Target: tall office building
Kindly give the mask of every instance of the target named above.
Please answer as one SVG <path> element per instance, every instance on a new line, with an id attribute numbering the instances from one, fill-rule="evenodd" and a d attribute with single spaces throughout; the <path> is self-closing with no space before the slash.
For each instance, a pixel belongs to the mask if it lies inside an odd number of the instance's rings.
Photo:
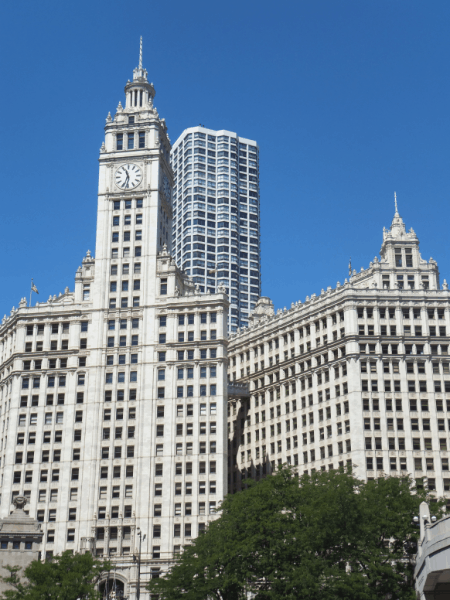
<path id="1" fill-rule="evenodd" d="M 422 486 L 425 480 L 431 493 L 450 498 L 450 293 L 445 279 L 441 288 L 437 262 L 422 260 L 417 236 L 411 228 L 408 232 L 396 208 L 390 229 L 384 229 L 380 257 L 375 257 L 368 268 L 351 272 L 348 281 L 322 291 L 275 314 L 270 299 L 261 298 L 248 329 L 230 337 L 228 348 L 230 379 L 250 386 L 250 397 L 229 403 L 229 490 L 236 491 L 245 487 L 247 477 L 259 479 L 283 463 L 292 464 L 301 472 L 335 469 L 350 462 L 357 477 L 364 479 L 409 473 Z"/>
<path id="2" fill-rule="evenodd" d="M 178 265 L 189 275 L 202 291 L 216 291 L 221 284 L 229 293 L 230 307 L 228 326 L 230 333 L 248 325 L 248 319 L 261 293 L 260 245 L 259 169 L 259 150 L 256 142 L 238 136 L 234 133 L 225 130 L 215 131 L 200 126 L 185 130 L 175 143 L 171 153 L 174 180 L 172 237 L 173 241 L 173 254 Z"/>
<path id="3" fill-rule="evenodd" d="M 170 245 L 172 172 L 170 166 L 170 144 L 165 123 L 153 105 L 154 89 L 141 62 L 125 87 L 126 103 L 106 118 L 105 139 L 100 151 L 96 247 L 95 260 L 88 252 L 75 276 L 75 289 L 28 307 L 25 298 L 0 325 L 0 436 L 1 518 L 9 515 L 18 496 L 28 498 L 27 510 L 43 524 L 44 538 L 40 549 L 44 557 L 69 549 L 75 551 L 91 550 L 96 555 L 109 557 L 114 562 L 116 591 L 130 598 L 136 597 L 137 565 L 133 558 L 142 548 L 142 587 L 149 577 L 167 569 L 176 553 L 205 527 L 226 492 L 226 320 L 229 304 L 222 288 L 215 294 L 200 294 L 191 280 L 177 268 L 166 247 Z"/>

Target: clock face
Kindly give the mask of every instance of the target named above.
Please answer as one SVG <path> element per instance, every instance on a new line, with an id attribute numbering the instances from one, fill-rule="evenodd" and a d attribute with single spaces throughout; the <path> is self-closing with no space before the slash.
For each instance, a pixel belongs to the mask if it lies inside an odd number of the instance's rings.
<path id="1" fill-rule="evenodd" d="M 133 163 L 123 165 L 116 171 L 115 176 L 115 183 L 119 188 L 124 189 L 132 189 L 141 183 L 142 179 L 142 174 L 140 168 Z"/>

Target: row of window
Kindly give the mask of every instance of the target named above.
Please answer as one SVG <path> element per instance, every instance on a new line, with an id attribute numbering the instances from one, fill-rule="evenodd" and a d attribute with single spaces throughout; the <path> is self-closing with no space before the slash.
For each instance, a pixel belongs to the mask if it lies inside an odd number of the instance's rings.
<path id="1" fill-rule="evenodd" d="M 123 233 L 123 242 L 127 242 L 131 241 L 131 233 L 130 231 L 126 231 L 124 232 Z M 142 241 L 142 230 L 135 230 L 134 240 L 137 241 Z M 119 232 L 113 232 L 112 235 L 112 243 L 118 243 L 120 242 L 119 237 Z"/>
<path id="2" fill-rule="evenodd" d="M 406 368 L 406 372 L 411 373 L 426 374 L 426 363 L 421 361 L 416 362 L 409 361 L 405 361 Z M 450 363 L 446 362 L 438 362 L 436 361 L 431 363 L 433 374 L 439 374 L 441 370 L 440 366 L 442 363 L 442 370 L 444 374 L 450 373 Z M 367 362 L 361 360 L 361 372 L 364 373 L 370 372 L 377 373 L 377 362 L 373 361 Z M 399 373 L 399 362 L 393 361 L 392 363 L 388 361 L 382 361 L 383 371 L 385 373 L 390 373 L 391 371 L 390 367 L 392 364 L 392 373 Z"/>
<path id="3" fill-rule="evenodd" d="M 31 550 L 33 547 L 33 542 L 31 541 L 26 541 L 22 542 L 19 540 L 2 540 L 0 543 L 1 550 L 2 549 L 27 550 Z"/>
<path id="4" fill-rule="evenodd" d="M 143 199 L 141 198 L 137 198 L 139 199 L 131 200 L 132 199 L 126 200 L 115 200 L 114 199 L 113 204 L 114 211 L 122 209 L 120 208 L 129 209 L 133 208 L 133 201 L 134 203 L 135 208 L 143 208 Z"/>
<path id="5" fill-rule="evenodd" d="M 126 359 L 127 355 L 125 354 L 119 354 L 117 357 L 117 364 L 120 365 L 125 365 L 126 363 Z M 115 356 L 115 355 L 111 354 L 106 356 L 106 362 L 107 366 L 110 366 L 115 364 L 114 360 Z M 130 364 L 137 364 L 138 362 L 138 354 L 130 354 Z"/>
<path id="6" fill-rule="evenodd" d="M 115 420 L 123 420 L 125 413 L 125 408 L 115 408 Z M 104 409 L 103 416 L 103 420 L 107 421 L 111 420 L 112 413 L 112 409 Z M 136 407 L 129 407 L 128 412 L 128 419 L 136 419 Z"/>
<path id="7" fill-rule="evenodd" d="M 126 449 L 122 452 L 123 449 L 122 446 L 115 446 L 111 451 L 111 456 L 110 453 L 110 447 L 101 447 L 101 458 L 104 459 L 115 458 L 113 459 L 126 458 L 134 458 L 135 455 L 134 446 L 126 446 Z"/>
<path id="8" fill-rule="evenodd" d="M 216 384 L 211 384 L 209 387 L 209 394 L 207 391 L 208 386 L 203 384 L 198 385 L 199 390 L 198 394 L 200 397 L 211 396 L 217 396 L 217 388 Z M 187 385 L 185 389 L 183 386 L 177 386 L 177 398 L 190 397 L 194 397 L 194 386 Z M 165 399 L 165 387 L 157 387 L 157 399 Z"/>
<path id="9" fill-rule="evenodd" d="M 177 360 L 194 360 L 195 350 L 177 350 Z M 167 355 L 166 351 L 158 351 L 158 362 L 165 362 Z M 209 358 L 213 359 L 217 358 L 217 348 L 210 348 L 209 353 Z M 207 349 L 200 349 L 200 359 L 207 359 Z M 211 339 L 217 339 L 213 335 L 215 336 L 216 331 L 211 331 Z"/>
<path id="10" fill-rule="evenodd" d="M 125 389 L 120 389 L 116 391 L 116 401 L 121 402 L 125 401 Z M 137 398 L 137 390 L 132 388 L 128 390 L 128 401 L 135 401 Z M 112 390 L 106 390 L 104 394 L 104 398 L 105 402 L 112 402 L 112 394 L 113 394 Z"/>
<path id="11" fill-rule="evenodd" d="M 439 448 L 433 448 L 432 438 L 427 438 L 423 439 L 412 437 L 412 450 L 416 451 L 425 450 L 436 450 L 436 449 L 444 451 L 448 450 L 448 443 L 446 437 L 435 440 L 435 444 Z M 384 450 L 381 436 L 375 438 L 365 438 L 365 450 Z M 398 448 L 396 448 L 396 438 L 390 437 L 388 439 L 388 450 L 405 450 L 405 438 L 398 438 Z"/>
<path id="12" fill-rule="evenodd" d="M 195 331 L 188 331 L 186 335 L 185 332 L 178 332 L 178 342 L 182 343 L 186 341 L 191 342 L 195 341 Z M 167 341 L 166 333 L 159 333 L 158 339 L 160 344 L 165 344 Z M 200 330 L 200 340 L 205 341 L 208 339 L 206 330 Z M 210 339 L 216 339 L 215 334 L 216 336 L 216 330 L 211 331 L 211 335 Z M 182 357 L 183 351 L 181 355 L 179 350 L 178 355 Z M 179 358 L 179 360 L 184 360 L 184 358 Z"/>
<path id="13" fill-rule="evenodd" d="M 431 344 L 429 352 L 424 352 L 425 344 L 404 344 L 404 353 L 407 355 L 413 354 L 414 347 L 417 355 L 422 355 L 425 353 L 430 353 L 432 355 L 439 355 L 439 348 L 440 350 L 440 354 L 444 355 L 448 355 L 448 345 L 435 345 Z M 381 352 L 384 356 L 389 354 L 396 355 L 402 354 L 401 349 L 399 344 L 381 344 Z M 379 349 L 377 350 L 377 344 L 360 344 L 359 347 L 360 354 L 372 354 L 379 353 Z"/>
<path id="14" fill-rule="evenodd" d="M 136 141 L 135 138 L 137 134 L 137 145 L 136 147 L 140 149 L 145 148 L 145 131 L 140 131 L 135 134 L 135 132 L 130 132 L 126 133 L 126 149 L 130 150 L 135 148 Z M 116 133 L 116 150 L 124 150 L 124 133 Z"/>
<path id="15" fill-rule="evenodd" d="M 137 382 L 137 371 L 132 371 L 129 373 L 129 377 L 126 377 L 126 373 L 120 370 L 117 374 L 117 383 L 125 383 L 127 379 L 128 381 L 133 383 Z M 106 373 L 105 378 L 105 383 L 108 384 L 112 384 L 113 382 L 113 378 L 114 374 L 112 373 Z"/>
<path id="16" fill-rule="evenodd" d="M 121 478 L 122 469 L 121 465 L 114 465 L 112 468 L 112 477 L 116 479 L 117 478 Z M 134 474 L 134 469 L 133 465 L 125 465 L 125 478 L 133 478 Z M 100 470 L 100 479 L 108 479 L 109 475 L 109 466 L 102 466 Z"/>
<path id="17" fill-rule="evenodd" d="M 407 392 L 415 392 L 426 393 L 429 389 L 431 382 L 427 382 L 426 380 L 420 380 L 417 382 L 413 380 L 407 380 Z M 393 382 L 389 381 L 384 381 L 384 392 L 401 392 L 401 384 L 400 380 L 394 380 Z M 433 384 L 435 393 L 440 393 L 444 391 L 450 394 L 450 381 L 445 381 L 443 386 L 441 381 L 434 381 Z M 379 388 L 377 380 L 370 380 L 370 391 L 375 392 L 381 391 Z M 362 392 L 369 392 L 369 380 L 362 380 Z"/>
<path id="18" fill-rule="evenodd" d="M 388 336 L 386 335 L 394 336 L 400 335 L 409 336 L 422 337 L 422 335 L 427 335 L 423 330 L 422 326 L 415 326 L 413 330 L 410 325 L 403 325 L 403 334 L 399 331 L 397 331 L 397 326 L 391 325 L 388 331 L 388 326 L 384 325 L 380 325 L 380 336 Z M 375 336 L 375 329 L 374 325 L 358 325 L 358 335 L 363 336 Z M 429 326 L 429 336 L 434 337 L 441 336 L 446 337 L 446 326 Z"/>
<path id="19" fill-rule="evenodd" d="M 65 401 L 65 393 L 59 393 L 55 396 L 52 394 L 47 394 L 45 404 L 48 406 L 52 406 L 53 404 L 64 405 Z M 26 407 L 30 405 L 33 407 L 39 406 L 39 395 L 32 395 L 30 404 L 30 398 L 27 396 L 21 396 L 20 403 L 20 407 Z M 81 405 L 84 401 L 84 392 L 76 392 L 76 403 Z M 129 400 L 136 400 L 136 390 L 129 390 Z M 107 391 L 105 394 L 105 401 L 111 401 L 111 391 Z M 122 395 L 120 398 L 118 390 L 118 400 L 124 400 L 123 394 L 124 390 L 121 390 Z M 134 408 L 129 410 L 135 410 Z"/>
<path id="20" fill-rule="evenodd" d="M 130 273 L 130 263 L 126 263 L 122 264 L 122 275 L 129 275 Z M 140 274 L 141 272 L 141 264 L 140 262 L 137 262 L 133 263 L 133 273 L 136 274 Z M 118 275 L 118 265 L 116 264 L 112 264 L 110 270 L 110 274 L 113 276 Z"/>
<path id="21" fill-rule="evenodd" d="M 185 378 L 190 379 L 194 379 L 194 368 L 190 367 L 186 368 L 178 367 L 177 370 L 177 379 L 183 379 Z M 199 372 L 200 378 L 208 378 L 208 368 L 205 366 L 199 366 Z M 209 377 L 214 379 L 217 375 L 217 370 L 216 366 L 210 366 L 209 369 Z M 158 369 L 158 381 L 165 381 L 165 369 Z"/>
<path id="22" fill-rule="evenodd" d="M 123 218 L 123 224 L 126 226 L 130 226 L 132 223 L 132 219 L 131 215 L 125 215 Z M 142 224 L 143 220 L 143 214 L 138 212 L 135 216 L 135 224 L 140 225 Z M 121 217 L 119 216 L 113 216 L 113 227 L 120 226 L 120 221 Z M 113 241 L 115 241 L 114 238 Z M 124 241 L 126 241 L 125 238 Z"/>
<path id="23" fill-rule="evenodd" d="M 47 522 L 57 522 L 57 509 L 48 509 L 47 514 Z M 123 514 L 124 518 L 132 518 L 132 505 L 125 505 L 123 509 Z M 37 514 L 37 522 L 45 522 L 45 515 L 46 511 L 43 509 L 38 509 Z M 76 501 L 78 498 L 78 488 L 71 488 L 69 497 L 71 501 Z M 111 518 L 114 519 L 119 518 L 119 506 L 111 506 Z M 30 496 L 30 490 L 25 490 L 24 495 L 29 498 Z M 13 492 L 13 498 L 20 494 L 18 492 Z M 75 520 L 74 518 L 69 520 Z M 57 500 L 57 493 L 56 498 Z"/>
<path id="24" fill-rule="evenodd" d="M 121 496 L 121 485 L 112 486 L 111 491 L 111 499 L 119 499 Z M 133 498 L 133 485 L 125 485 L 123 492 L 124 492 L 124 498 Z M 107 499 L 108 496 L 107 487 L 99 487 L 99 499 Z"/>
<path id="25" fill-rule="evenodd" d="M 56 462 L 61 462 L 61 449 L 55 449 L 51 455 L 49 450 L 43 450 L 42 453 L 40 463 Z M 29 464 L 34 463 L 34 459 L 35 451 L 27 451 L 26 453 L 22 452 L 16 452 L 15 457 L 15 464 Z M 79 461 L 81 457 L 81 449 L 73 449 L 72 454 L 72 461 Z"/>
<path id="26" fill-rule="evenodd" d="M 29 425 L 38 425 L 38 413 L 32 413 L 29 418 Z M 63 424 L 64 413 L 62 412 L 57 412 L 55 416 L 55 424 Z M 20 414 L 18 420 L 18 426 L 25 426 L 27 419 L 27 415 L 23 414 Z M 53 413 L 45 413 L 45 424 L 52 424 L 53 420 Z M 76 411 L 76 422 L 82 422 L 82 411 Z"/>
<path id="27" fill-rule="evenodd" d="M 409 411 L 417 411 L 420 404 L 421 411 L 428 412 L 430 408 L 428 399 L 422 399 L 419 401 L 415 398 L 409 398 Z M 385 401 L 386 410 L 390 411 L 394 410 L 398 412 L 403 411 L 402 401 L 401 397 L 394 400 L 391 398 L 386 398 Z M 372 410 L 376 411 L 380 411 L 380 403 L 379 398 L 372 398 L 371 402 L 369 398 L 363 398 L 363 411 L 370 411 L 370 404 L 372 404 Z M 444 411 L 444 401 L 441 399 L 435 399 L 436 412 L 440 412 Z M 446 403 L 447 411 L 450 411 L 450 399 L 446 399 Z"/>
<path id="28" fill-rule="evenodd" d="M 176 410 L 176 417 L 190 416 L 194 415 L 194 404 L 189 404 L 185 406 L 183 405 L 177 405 Z M 208 405 L 202 402 L 199 406 L 199 416 L 207 416 L 208 412 Z M 214 401 L 209 404 L 209 415 L 217 415 L 217 405 Z M 164 405 L 157 405 L 157 418 L 163 418 L 165 413 L 165 409 Z"/>
<path id="29" fill-rule="evenodd" d="M 138 297 L 133 297 L 130 302 L 129 298 L 121 298 L 119 303 L 118 298 L 111 298 L 109 302 L 109 307 L 110 309 L 121 308 L 126 308 L 131 307 L 135 308 L 140 306 L 140 298 Z"/>
<path id="30" fill-rule="evenodd" d="M 50 341 L 50 351 L 65 350 L 69 350 L 69 339 L 62 339 L 60 345 L 58 349 L 58 342 L 55 340 Z M 44 349 L 42 340 L 35 343 L 35 352 L 42 352 Z M 80 342 L 79 349 L 87 349 L 87 338 L 80 338 Z M 25 342 L 25 352 L 29 353 L 33 351 L 33 346 L 32 342 Z"/>
<path id="31" fill-rule="evenodd" d="M 49 394 L 46 395 L 46 400 L 45 404 L 48 406 L 52 406 L 54 404 L 61 405 L 65 404 L 65 393 L 58 393 L 57 395 Z M 20 403 L 20 408 L 29 406 L 30 397 L 26 396 L 21 396 Z M 84 392 L 77 392 L 76 397 L 76 403 L 81 405 L 84 401 Z M 39 395 L 31 395 L 31 406 L 34 407 L 39 405 Z"/>
<path id="32" fill-rule="evenodd" d="M 61 375 L 57 377 L 52 375 L 47 375 L 47 388 L 58 387 L 65 387 L 67 379 L 66 380 L 66 375 Z M 30 389 L 30 382 L 33 389 L 39 389 L 41 386 L 41 378 L 46 376 L 36 376 L 32 378 L 22 377 L 22 389 Z M 85 385 L 85 373 L 77 373 L 77 385 L 81 386 Z"/>
<path id="33" fill-rule="evenodd" d="M 436 319 L 441 320 L 445 319 L 445 309 L 437 309 L 432 307 L 428 308 L 424 307 L 420 308 L 413 308 L 405 307 L 401 308 L 387 307 L 379 307 L 378 310 L 380 318 L 389 319 L 395 319 L 397 314 L 401 315 L 405 319 L 420 319 L 425 310 L 428 318 L 432 320 Z M 371 307 L 358 307 L 357 312 L 358 319 L 366 318 L 370 319 L 374 318 L 374 314 L 377 310 L 377 308 Z"/>
<path id="34" fill-rule="evenodd" d="M 124 336 L 119 336 L 119 337 L 117 341 L 115 337 L 111 336 L 110 335 L 107 339 L 107 347 L 109 348 L 113 347 L 118 343 L 119 347 L 123 347 L 127 346 L 127 337 L 126 335 Z M 139 336 L 136 334 L 132 334 L 131 337 L 131 346 L 137 346 L 139 343 Z"/>
<path id="35" fill-rule="evenodd" d="M 51 334 L 56 334 L 60 333 L 67 334 L 69 333 L 70 326 L 70 322 L 64 322 L 60 323 L 51 323 L 46 326 L 49 328 Z M 39 335 L 43 335 L 45 330 L 46 325 L 42 323 L 34 325 L 26 325 L 26 336 L 32 336 L 35 332 Z M 81 321 L 81 331 L 84 332 L 88 331 L 88 321 Z"/>
<path id="36" fill-rule="evenodd" d="M 54 443 L 62 443 L 63 439 L 63 430 L 55 430 L 54 433 Z M 48 431 L 43 431 L 43 437 L 42 442 L 45 444 L 51 443 L 52 432 Z M 25 433 L 21 432 L 17 434 L 17 439 L 16 441 L 17 445 L 25 445 Z M 36 444 L 36 432 L 31 431 L 28 435 L 28 444 Z M 82 433 L 81 430 L 74 430 L 74 441 L 81 441 L 81 437 Z M 51 424 L 51 419 L 50 421 L 45 424 Z"/>
<path id="37" fill-rule="evenodd" d="M 122 250 L 122 257 L 125 258 L 129 258 L 132 256 L 130 247 L 124 247 Z M 142 255 L 142 247 L 140 246 L 135 246 L 134 249 L 134 257 L 141 257 Z M 119 257 L 119 249 L 117 248 L 112 248 L 111 251 L 111 258 L 114 259 L 118 259 Z"/>
<path id="38" fill-rule="evenodd" d="M 191 437 L 194 433 L 194 423 L 188 423 L 184 425 L 183 423 L 177 423 L 175 426 L 175 430 L 176 436 L 183 436 L 184 434 Z M 207 423 L 203 422 L 199 422 L 198 433 L 201 435 L 207 435 Z M 164 425 L 156 425 L 156 437 L 164 437 Z M 209 427 L 209 433 L 214 436 L 217 432 L 217 426 L 216 422 L 210 422 Z"/>
<path id="39" fill-rule="evenodd" d="M 384 471 L 387 460 L 383 457 L 379 456 L 380 457 L 366 457 L 366 469 L 369 471 L 375 470 Z M 421 458 L 414 458 L 414 471 L 434 471 L 435 469 L 434 458 L 426 458 L 425 461 Z M 404 457 L 389 457 L 389 469 L 392 471 L 402 470 L 403 471 L 407 471 L 407 459 Z M 432 478 L 427 478 L 427 486 L 429 490 L 436 490 L 436 481 Z M 441 467 L 443 471 L 449 471 L 449 463 L 448 459 L 441 458 Z M 444 491 L 450 491 L 450 478 L 443 478 L 443 485 Z"/>
<path id="40" fill-rule="evenodd" d="M 108 320 L 108 330 L 115 330 L 117 325 L 117 329 L 123 330 L 127 329 L 131 322 L 131 328 L 134 329 L 139 328 L 139 318 L 125 319 L 127 318 L 122 318 L 117 320 Z"/>
<path id="41" fill-rule="evenodd" d="M 411 431 L 420 431 L 420 424 L 422 424 L 422 431 L 431 431 L 431 419 L 427 418 L 410 418 L 411 426 Z M 393 431 L 396 424 L 397 431 L 404 431 L 404 418 L 386 418 L 386 427 L 387 431 Z M 381 418 L 364 418 L 364 430 L 368 431 L 373 430 L 377 431 L 381 430 Z M 445 419 L 437 419 L 437 431 L 446 431 Z M 448 428 L 450 431 L 450 420 L 449 418 Z"/>
<path id="42" fill-rule="evenodd" d="M 50 476 L 48 469 L 41 469 L 39 480 L 41 483 L 46 482 L 58 482 L 60 477 L 60 469 L 52 469 Z M 22 475 L 24 475 L 24 483 L 32 483 L 33 475 L 33 471 L 27 471 L 24 473 L 21 471 L 15 471 L 13 477 L 13 484 L 20 484 L 22 480 Z M 78 481 L 80 475 L 78 467 L 71 469 L 71 481 Z"/>
<path id="43" fill-rule="evenodd" d="M 48 359 L 47 364 L 47 369 L 54 369 L 58 368 L 63 369 L 67 368 L 67 358 L 55 359 Z M 23 370 L 42 370 L 42 361 L 42 359 L 31 361 L 23 361 Z M 86 366 L 86 357 L 78 357 L 78 366 L 82 367 Z"/>
<path id="44" fill-rule="evenodd" d="M 181 443 L 177 443 L 175 446 L 177 456 L 186 455 L 193 455 L 193 442 L 188 442 L 185 444 Z M 157 444 L 156 449 L 155 456 L 164 456 L 164 444 Z M 207 442 L 199 442 L 199 449 L 198 454 L 206 454 L 207 446 Z M 216 441 L 210 441 L 209 446 L 209 454 L 215 454 L 217 446 Z"/>
<path id="45" fill-rule="evenodd" d="M 183 490 L 183 484 L 180 482 L 175 482 L 175 496 L 184 494 L 185 495 L 192 495 L 193 483 L 191 482 L 185 482 Z M 198 494 L 201 495 L 206 494 L 207 486 L 207 482 L 198 482 Z M 209 494 L 212 495 L 216 494 L 216 481 L 209 481 Z M 162 484 L 155 484 L 155 496 L 162 495 Z"/>
<path id="46" fill-rule="evenodd" d="M 134 279 L 133 281 L 123 280 L 120 287 L 122 292 L 132 291 L 139 291 L 141 288 L 140 283 L 142 282 L 138 279 Z M 118 281 L 110 281 L 110 292 L 115 294 L 118 290 Z"/>
<path id="47" fill-rule="evenodd" d="M 112 439 L 118 440 L 119 439 L 123 439 L 124 428 L 120 427 L 115 427 L 113 431 L 110 427 L 102 429 L 102 440 L 104 441 Z M 127 431 L 127 439 L 135 439 L 135 426 L 128 426 Z"/>

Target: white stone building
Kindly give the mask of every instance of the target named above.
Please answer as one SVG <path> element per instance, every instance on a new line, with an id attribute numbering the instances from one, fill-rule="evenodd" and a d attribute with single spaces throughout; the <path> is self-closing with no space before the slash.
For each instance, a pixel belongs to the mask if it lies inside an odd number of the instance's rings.
<path id="1" fill-rule="evenodd" d="M 230 299 L 228 330 L 233 333 L 240 327 L 247 326 L 249 317 L 261 293 L 260 242 L 259 161 L 259 148 L 255 141 L 240 137 L 235 133 L 224 130 L 215 131 L 199 126 L 184 130 L 172 147 L 171 157 L 174 176 L 172 237 L 173 241 L 173 254 L 177 263 L 200 287 L 201 291 L 216 292 L 219 285 L 225 287 Z"/>
<path id="2" fill-rule="evenodd" d="M 337 468 L 351 461 L 357 476 L 364 479 L 390 474 L 410 473 L 421 483 L 425 477 L 430 489 L 450 498 L 450 355 L 450 296 L 446 282 L 440 287 L 438 266 L 434 260 L 425 261 L 420 256 L 418 239 L 412 228 L 408 233 L 396 207 L 395 215 L 389 230 L 384 230 L 380 258 L 375 258 L 367 270 L 353 271 L 348 282 L 326 290 L 275 314 L 270 299 L 261 298 L 248 328 L 231 335 L 228 348 L 230 381 L 249 384 L 249 397 L 229 402 L 229 491 L 243 489 L 246 477 L 260 477 L 285 462 L 298 466 L 300 472 Z"/>
<path id="3" fill-rule="evenodd" d="M 142 53 L 139 66 L 125 87 L 126 100 L 124 108 L 120 102 L 114 117 L 108 114 L 100 157 L 96 246 L 95 259 L 88 252 L 75 276 L 75 289 L 28 307 L 25 298 L 0 325 L 0 440 L 1 518 L 10 514 L 15 496 L 27 496 L 29 514 L 38 518 L 44 530 L 41 556 L 90 549 L 98 556 L 109 556 L 116 564 L 115 580 L 126 596 L 135 598 L 137 571 L 133 556 L 138 552 L 137 529 L 142 535 L 142 587 L 151 575 L 166 570 L 176 552 L 213 518 L 214 510 L 226 492 L 226 382 L 228 298 L 221 287 L 215 294 L 201 294 L 192 280 L 180 271 L 166 249 L 171 245 L 171 191 L 173 180 L 166 124 L 153 105 L 154 89 L 142 64 Z"/>

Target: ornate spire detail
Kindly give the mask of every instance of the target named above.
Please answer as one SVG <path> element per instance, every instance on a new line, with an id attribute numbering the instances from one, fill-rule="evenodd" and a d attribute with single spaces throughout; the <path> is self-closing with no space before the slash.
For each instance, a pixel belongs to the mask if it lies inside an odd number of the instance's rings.
<path id="1" fill-rule="evenodd" d="M 394 239 L 398 239 L 402 238 L 407 235 L 406 232 L 405 225 L 398 211 L 398 208 L 396 192 L 394 192 L 395 213 L 389 230 L 383 232 L 383 236 L 385 240 L 389 237 Z"/>
<path id="2" fill-rule="evenodd" d="M 147 74 L 148 76 L 147 70 L 143 68 L 142 54 L 142 50 L 143 46 L 142 37 L 140 37 L 140 45 L 139 62 L 139 66 L 133 70 L 133 81 L 143 81 L 147 82 Z"/>

